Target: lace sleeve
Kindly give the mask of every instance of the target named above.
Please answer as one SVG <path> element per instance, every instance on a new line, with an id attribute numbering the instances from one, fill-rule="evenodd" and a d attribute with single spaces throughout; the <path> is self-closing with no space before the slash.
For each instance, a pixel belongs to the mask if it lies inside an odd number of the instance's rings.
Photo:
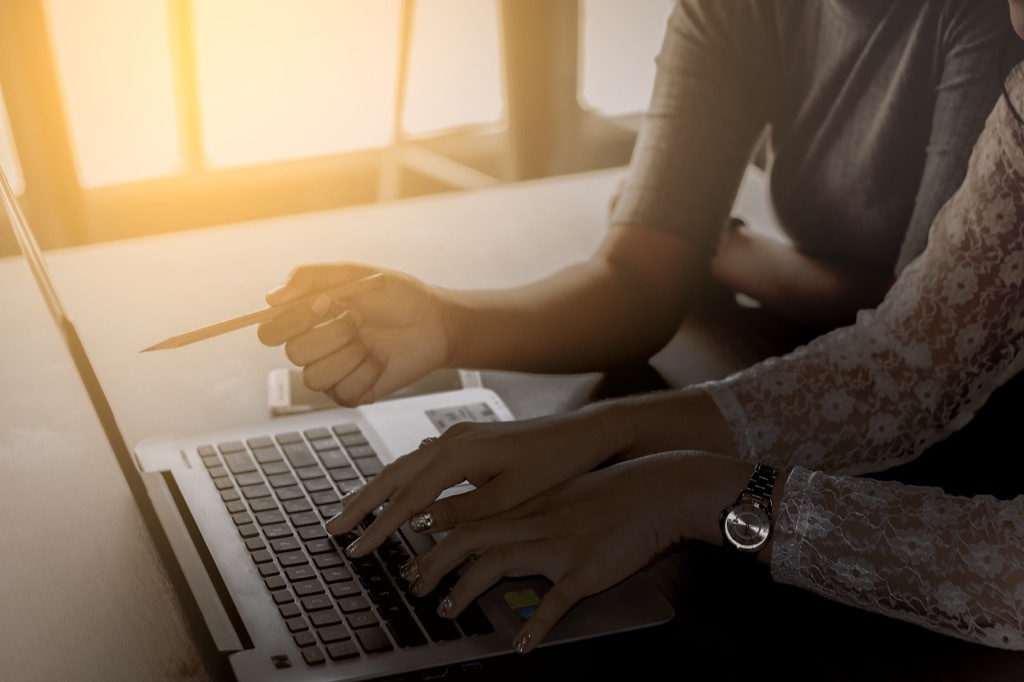
<path id="1" fill-rule="evenodd" d="M 967 423 L 995 390 L 1024 366 L 1024 131 L 1005 97 L 998 102 L 973 153 L 963 185 L 938 214 L 925 252 L 907 268 L 876 311 L 861 311 L 855 325 L 832 332 L 783 357 L 770 359 L 724 380 L 703 385 L 733 428 L 741 456 L 784 467 L 798 465 L 836 473 L 859 474 L 885 469 L 907 461 Z M 1017 99 L 1024 100 L 1024 64 L 1009 77 Z"/>
<path id="2" fill-rule="evenodd" d="M 777 530 L 772 548 L 773 579 L 800 587 L 841 602 L 905 620 L 939 632 L 1001 648 L 1024 650 L 1024 551 L 1019 540 L 1024 532 L 1024 496 L 1007 503 L 985 495 L 971 498 L 950 496 L 938 489 L 853 477 L 833 476 L 797 468 L 792 471 L 777 516 Z"/>
<path id="3" fill-rule="evenodd" d="M 965 425 L 998 386 L 1022 369 L 1024 325 L 1024 124 L 1009 103 L 1024 109 L 1024 68 L 1021 64 L 1007 80 L 1007 97 L 998 102 L 972 155 L 965 182 L 936 218 L 926 251 L 906 269 L 876 313 L 862 312 L 854 326 L 831 333 L 800 349 L 705 387 L 735 431 L 741 457 L 793 468 L 780 506 L 771 560 L 773 577 L 842 602 L 906 620 L 944 633 L 1002 648 L 1024 648 L 1024 495 L 1008 502 L 987 496 L 955 497 L 940 490 L 850 476 L 889 467 L 917 457 L 924 449 Z"/>

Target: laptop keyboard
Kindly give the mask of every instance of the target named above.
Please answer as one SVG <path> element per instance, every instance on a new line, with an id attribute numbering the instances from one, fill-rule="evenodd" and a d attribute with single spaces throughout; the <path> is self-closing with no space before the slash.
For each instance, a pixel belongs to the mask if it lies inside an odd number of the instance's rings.
<path id="1" fill-rule="evenodd" d="M 329 536 L 322 524 L 341 510 L 340 496 L 363 485 L 382 469 L 382 462 L 357 425 L 348 423 L 335 426 L 200 446 L 198 451 L 268 590 L 306 662 L 311 665 L 427 645 L 495 631 L 480 607 L 474 604 L 453 621 L 437 616 L 438 596 L 446 594 L 456 577 L 453 573 L 430 595 L 415 598 L 400 575 L 400 568 L 426 540 L 402 528 L 371 555 L 350 560 L 343 551 L 373 519 L 365 519 L 361 527 L 343 536 Z"/>

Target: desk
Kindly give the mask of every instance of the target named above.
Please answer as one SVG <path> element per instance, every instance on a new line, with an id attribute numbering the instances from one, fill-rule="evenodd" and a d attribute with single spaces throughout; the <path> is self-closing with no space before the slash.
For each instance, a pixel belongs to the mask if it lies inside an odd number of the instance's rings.
<path id="1" fill-rule="evenodd" d="M 503 286 L 533 279 L 591 253 L 603 235 L 607 201 L 623 173 L 620 169 L 491 189 L 72 249 L 48 254 L 52 273 L 93 359 L 129 443 L 160 433 L 196 431 L 246 424 L 266 416 L 265 372 L 286 363 L 282 349 L 261 347 L 250 329 L 173 351 L 141 354 L 136 351 L 168 335 L 262 305 L 263 293 L 280 282 L 292 264 L 328 259 L 368 261 L 413 272 L 427 280 L 450 286 Z M 80 383 L 22 260 L 0 260 L 0 339 L 4 352 L 0 360 L 0 512 L 4 521 L 0 559 L 0 677 L 12 680 L 211 680 L 216 673 L 206 665 Z M 653 570 L 659 576 L 684 563 L 688 580 L 677 586 L 679 616 L 672 625 L 593 648 L 577 647 L 569 658 L 579 667 L 583 650 L 603 670 L 611 659 L 642 670 L 656 670 L 660 659 L 677 671 L 682 660 L 694 672 L 710 667 L 727 677 L 756 663 L 764 650 L 783 674 L 813 671 L 816 679 L 1003 679 L 1024 674 L 1021 656 L 966 644 L 868 614 L 858 613 L 771 582 L 765 571 L 724 560 L 711 548 L 692 548 L 666 559 Z M 501 393 L 517 416 L 526 417 L 570 409 L 588 400 L 602 378 L 595 375 L 556 377 L 485 372 L 485 382 Z M 778 620 L 759 635 L 767 648 L 736 645 L 735 623 L 761 599 Z M 554 648 L 508 662 L 508 670 L 538 678 L 568 655 Z"/>

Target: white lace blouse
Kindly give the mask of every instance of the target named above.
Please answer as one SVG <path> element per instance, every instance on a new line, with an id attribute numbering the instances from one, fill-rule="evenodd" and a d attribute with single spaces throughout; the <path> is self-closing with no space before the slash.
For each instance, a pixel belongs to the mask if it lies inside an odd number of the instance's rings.
<path id="1" fill-rule="evenodd" d="M 778 510 L 771 565 L 774 578 L 846 603 L 913 622 L 937 631 L 1002 648 L 1024 649 L 1024 495 L 1008 501 L 989 496 L 957 497 L 938 489 L 857 477 L 907 462 L 966 424 L 996 389 L 1024 367 L 1024 126 L 1014 112 L 1024 111 L 1024 64 L 1018 65 L 1006 82 L 1007 95 L 997 103 L 976 146 L 963 184 L 935 219 L 926 251 L 908 267 L 876 311 L 861 311 L 856 324 L 831 333 L 783 357 L 771 359 L 718 382 L 703 385 L 736 432 L 741 457 L 793 469 Z"/>

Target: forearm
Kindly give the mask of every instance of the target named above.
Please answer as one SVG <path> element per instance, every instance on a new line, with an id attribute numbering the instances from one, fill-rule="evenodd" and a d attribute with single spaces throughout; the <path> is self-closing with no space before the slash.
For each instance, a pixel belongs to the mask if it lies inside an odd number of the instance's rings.
<path id="1" fill-rule="evenodd" d="M 598 370 L 645 359 L 662 347 L 678 327 L 700 272 L 693 250 L 676 237 L 663 232 L 636 227 L 613 228 L 601 250 L 591 260 L 568 267 L 540 281 L 507 290 L 444 291 L 445 316 L 451 342 L 448 363 L 453 366 L 536 372 L 578 372 Z"/>
<path id="2" fill-rule="evenodd" d="M 817 259 L 800 252 L 788 244 L 752 232 L 744 228 L 735 228 L 727 236 L 718 255 L 712 260 L 711 269 L 714 278 L 733 290 L 751 297 L 767 307 L 803 325 L 813 328 L 828 329 L 852 323 L 858 310 L 875 307 L 882 299 L 894 280 L 889 274 L 868 271 L 842 264 Z"/>

